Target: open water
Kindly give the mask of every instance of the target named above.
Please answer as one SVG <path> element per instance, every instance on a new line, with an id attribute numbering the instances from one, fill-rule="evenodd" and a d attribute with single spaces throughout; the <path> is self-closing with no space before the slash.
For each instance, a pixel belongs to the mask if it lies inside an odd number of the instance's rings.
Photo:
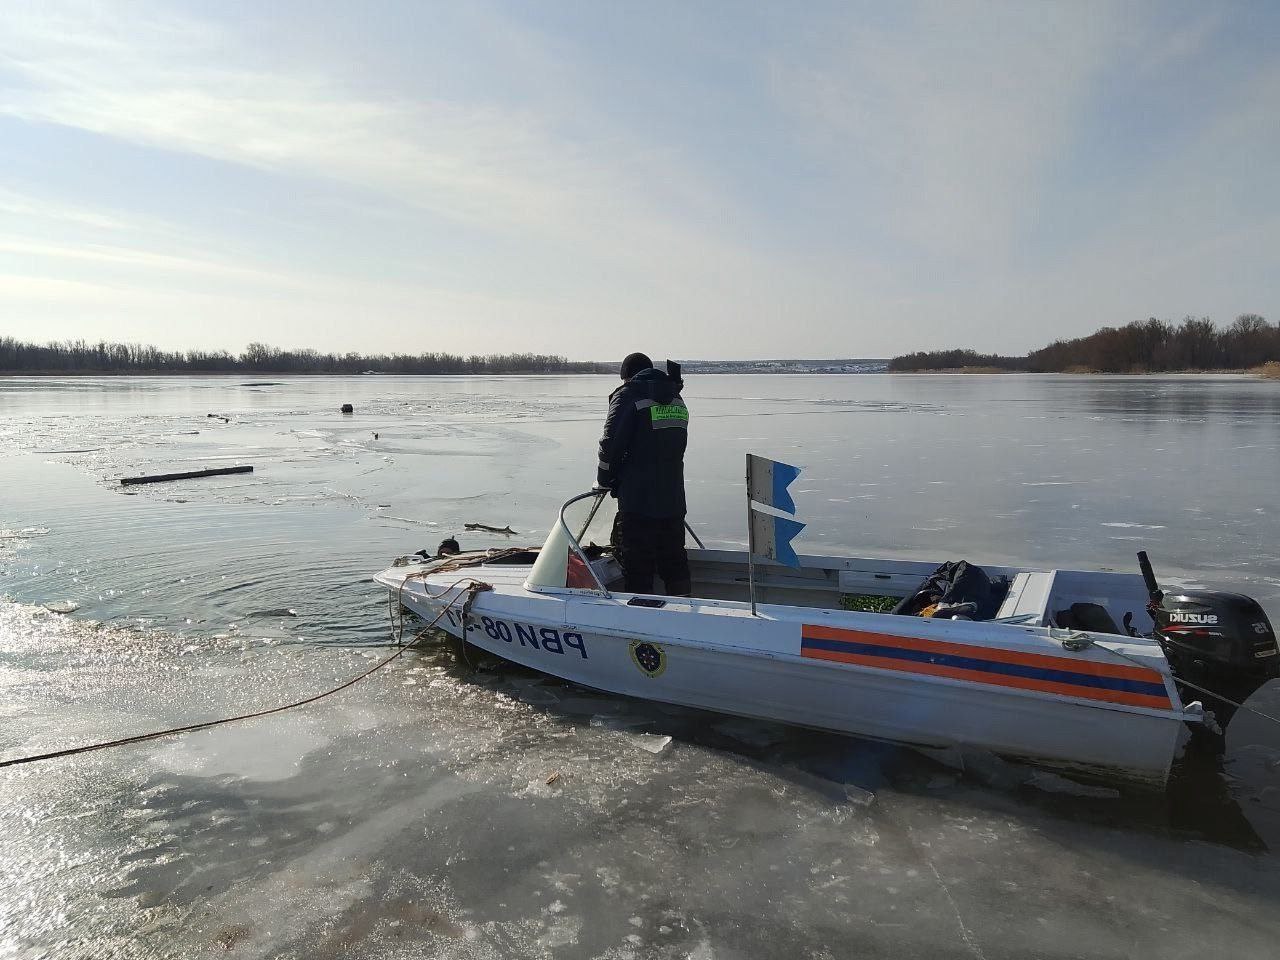
<path id="1" fill-rule="evenodd" d="M 294 712 L 181 737 L 0 771 L 0 957 L 540 957 L 573 958 L 1017 957 L 1272 956 L 1280 939 L 1280 738 L 1252 719 L 1221 767 L 1184 769 L 1166 796 L 1134 795 L 971 755 L 958 764 L 864 741 L 619 700 L 491 664 L 472 672 L 429 645 L 340 695 Z M 395 557 L 457 535 L 465 547 L 540 543 L 560 502 L 590 486 L 609 378 L 4 378 L 0 391 L 0 759 L 271 706 L 322 690 L 358 673 L 388 651 L 387 599 L 367 579 Z M 694 417 L 687 468 L 691 521 L 708 545 L 743 543 L 742 455 L 752 451 L 806 467 L 796 487 L 807 551 L 1131 570 L 1145 547 L 1162 579 L 1250 593 L 1280 621 L 1280 384 L 1238 377 L 726 376 L 690 377 L 685 394 Z M 250 462 L 253 474 L 122 489 L 119 476 Z M 469 522 L 514 527 L 515 538 L 464 531 Z"/>

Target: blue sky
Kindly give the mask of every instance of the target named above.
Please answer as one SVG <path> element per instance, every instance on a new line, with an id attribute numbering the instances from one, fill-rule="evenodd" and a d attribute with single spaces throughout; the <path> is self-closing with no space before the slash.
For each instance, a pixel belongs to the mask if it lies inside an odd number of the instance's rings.
<path id="1" fill-rule="evenodd" d="M 251 340 L 346 351 L 538 351 L 605 359 L 637 349 L 677 357 L 878 356 L 945 345 L 1014 352 L 1134 319 L 1257 312 L 1280 321 L 1280 3 L 1254 3 L 611 3 L 9 2 L 0 13 L 0 333 L 29 338 L 99 337 L 238 350 Z"/>

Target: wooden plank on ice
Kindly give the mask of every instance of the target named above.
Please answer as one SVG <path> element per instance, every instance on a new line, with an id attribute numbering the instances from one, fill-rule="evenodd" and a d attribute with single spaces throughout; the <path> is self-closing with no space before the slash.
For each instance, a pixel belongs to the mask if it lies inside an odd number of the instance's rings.
<path id="1" fill-rule="evenodd" d="M 214 468 L 193 471 L 156 475 L 122 478 L 120 480 L 121 485 L 131 485 L 191 479 L 225 475 L 251 473 L 254 468 L 250 465 Z"/>

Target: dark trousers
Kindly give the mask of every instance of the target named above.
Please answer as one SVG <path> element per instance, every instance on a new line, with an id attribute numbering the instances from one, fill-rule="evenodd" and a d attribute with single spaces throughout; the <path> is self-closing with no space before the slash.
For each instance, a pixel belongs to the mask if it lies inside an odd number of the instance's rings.
<path id="1" fill-rule="evenodd" d="M 632 593 L 653 594 L 655 574 L 663 579 L 666 595 L 689 596 L 691 591 L 691 579 L 688 560 L 684 545 L 684 521 L 683 517 L 655 518 L 619 511 L 614 524 L 613 544 L 624 574 L 625 590 Z"/>

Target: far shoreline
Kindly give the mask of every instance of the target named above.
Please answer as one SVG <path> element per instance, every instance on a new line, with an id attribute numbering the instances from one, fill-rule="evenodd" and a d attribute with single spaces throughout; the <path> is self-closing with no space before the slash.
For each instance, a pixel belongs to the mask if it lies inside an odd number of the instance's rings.
<path id="1" fill-rule="evenodd" d="M 387 372 L 359 373 L 332 371 L 178 371 L 153 370 L 131 371 L 109 370 L 0 371 L 0 379 L 17 378 L 122 378 L 133 377 L 218 378 L 242 380 L 244 386 L 269 386 L 279 382 L 252 378 L 373 377 L 457 378 L 528 377 L 612 377 L 610 373 L 579 371 L 506 371 L 414 373 L 410 372 Z M 1235 376 L 1255 379 L 1280 380 L 1280 363 L 1273 362 L 1259 367 L 1232 369 L 1189 369 L 1165 371 L 1140 371 L 1110 372 L 1086 369 L 1073 369 L 1061 371 L 1029 371 L 986 366 L 968 366 L 934 369 L 853 371 L 775 371 L 745 368 L 740 370 L 685 371 L 686 376 L 702 377 L 707 376 L 865 376 L 880 375 L 909 376 L 1033 376 L 1164 377 L 1191 376 Z"/>
<path id="2" fill-rule="evenodd" d="M 1259 379 L 1280 380 L 1280 363 L 1271 362 L 1257 367 L 1229 369 L 1186 369 L 1163 371 L 1103 371 L 1088 369 L 1071 369 L 1060 371 L 1040 371 L 1018 370 L 985 366 L 958 367 L 934 369 L 892 370 L 887 372 L 897 375 L 1016 375 L 1057 376 L 1142 377 L 1192 376 L 1238 376 Z"/>
<path id="3" fill-rule="evenodd" d="M 199 371 L 177 370 L 0 370 L 0 378 L 11 377 L 142 377 L 146 376 L 251 378 L 256 377 L 367 377 L 380 376 L 403 377 L 470 377 L 515 376 L 543 377 L 560 376 L 610 376 L 604 372 L 566 371 L 521 371 L 441 372 L 425 373 L 376 371 L 371 373 L 332 371 Z"/>

